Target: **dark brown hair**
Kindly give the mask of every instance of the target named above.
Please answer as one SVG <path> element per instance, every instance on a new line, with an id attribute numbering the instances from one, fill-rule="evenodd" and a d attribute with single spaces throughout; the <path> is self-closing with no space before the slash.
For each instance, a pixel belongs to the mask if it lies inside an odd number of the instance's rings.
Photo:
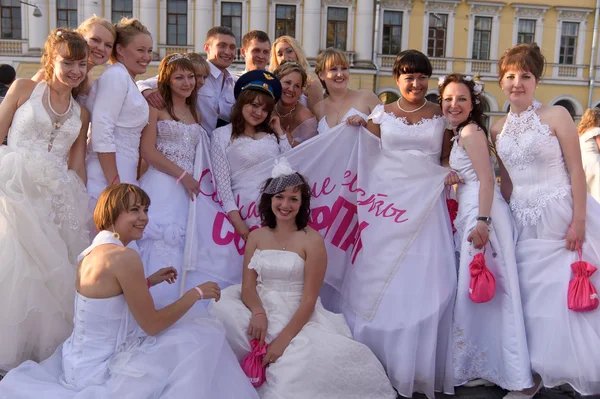
<path id="1" fill-rule="evenodd" d="M 259 42 L 268 42 L 270 46 L 270 39 L 267 33 L 263 31 L 259 30 L 251 30 L 243 36 L 242 41 L 242 48 L 243 48 L 247 50 L 252 40 L 256 40 Z"/>
<path id="2" fill-rule="evenodd" d="M 432 66 L 427 56 L 418 50 L 411 49 L 400 52 L 397 56 L 393 68 L 393 76 L 396 81 L 399 78 L 401 74 L 409 74 L 420 73 L 430 77 L 433 72 Z"/>
<path id="3" fill-rule="evenodd" d="M 223 26 L 217 26 L 212 28 L 207 32 L 206 37 L 206 42 L 208 42 L 212 39 L 216 37 L 218 35 L 226 35 L 235 38 L 235 36 L 233 32 L 230 28 Z"/>
<path id="4" fill-rule="evenodd" d="M 181 57 L 181 54 L 172 54 L 163 58 L 159 66 L 158 85 L 158 90 L 165 102 L 167 111 L 172 118 L 177 121 L 180 121 L 173 111 L 172 93 L 169 85 L 171 76 L 178 70 L 188 71 L 195 74 L 194 65 L 190 60 L 184 57 L 169 61 L 176 56 Z M 194 87 L 189 97 L 185 101 L 193 116 L 196 123 L 199 123 L 198 113 L 196 109 L 197 95 L 197 89 L 194 81 Z"/>
<path id="5" fill-rule="evenodd" d="M 295 219 L 297 229 L 302 230 L 307 226 L 310 219 L 310 202 L 312 195 L 311 189 L 306 179 L 300 174 L 296 172 L 302 181 L 303 185 L 296 186 L 294 192 L 300 191 L 301 202 L 299 211 Z M 261 220 L 261 224 L 270 228 L 275 228 L 277 224 L 277 220 L 271 206 L 273 197 L 280 193 L 270 194 L 263 193 L 261 195 L 258 208 Z M 264 184 L 263 189 L 268 186 L 273 179 L 269 177 Z"/>
<path id="6" fill-rule="evenodd" d="M 474 91 L 476 83 L 474 79 L 466 79 L 466 76 L 458 73 L 453 73 L 445 77 L 443 83 L 438 87 L 440 95 L 438 101 L 442 105 L 444 91 L 450 83 L 457 83 L 465 85 L 468 88 L 471 100 L 472 110 L 466 121 L 462 123 L 457 127 L 457 132 L 465 126 L 471 123 L 475 123 L 478 127 L 482 129 L 487 137 L 488 133 L 484 123 L 484 113 L 483 104 L 480 97 L 481 95 L 476 95 Z"/>
<path id="7" fill-rule="evenodd" d="M 94 224 L 99 231 L 112 229 L 115 222 L 122 212 L 127 212 L 131 206 L 138 202 L 144 207 L 148 207 L 151 202 L 149 197 L 146 192 L 137 186 L 125 183 L 110 185 L 100 194 L 93 215 Z M 130 193 L 134 198 L 134 202 L 130 204 Z"/>
<path id="8" fill-rule="evenodd" d="M 234 139 L 244 135 L 245 127 L 245 120 L 243 116 L 242 110 L 244 106 L 251 103 L 256 100 L 262 105 L 262 104 L 266 105 L 268 112 L 267 116 L 263 122 L 255 127 L 255 132 L 262 132 L 274 134 L 279 142 L 279 138 L 277 134 L 275 134 L 269 125 L 270 118 L 275 105 L 275 101 L 274 98 L 259 90 L 247 89 L 241 92 L 236 102 L 232 108 L 231 115 L 232 133 L 231 138 Z"/>
<path id="9" fill-rule="evenodd" d="M 512 69 L 529 72 L 539 81 L 544 74 L 545 60 L 538 45 L 535 43 L 524 43 L 508 48 L 498 62 L 499 78 L 500 82 L 508 70 Z"/>

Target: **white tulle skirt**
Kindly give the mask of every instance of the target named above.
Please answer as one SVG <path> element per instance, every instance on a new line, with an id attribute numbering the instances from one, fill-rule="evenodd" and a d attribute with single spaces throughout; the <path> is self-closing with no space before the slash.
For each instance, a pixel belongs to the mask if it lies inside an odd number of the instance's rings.
<path id="1" fill-rule="evenodd" d="M 51 355 L 59 344 L 70 334 L 72 327 L 76 255 L 89 245 L 87 232 L 88 198 L 81 180 L 71 171 L 58 167 L 42 157 L 11 151 L 9 146 L 0 148 L 0 354 L 0 370 L 8 371 L 28 359 L 39 361 Z"/>
<path id="2" fill-rule="evenodd" d="M 567 232 L 573 216 L 573 202 L 570 194 L 563 198 L 548 200 L 546 206 L 541 208 L 541 215 L 536 224 L 518 225 L 519 236 L 516 251 L 516 255 L 531 363 L 534 371 L 540 374 L 545 387 L 553 387 L 567 383 L 583 395 L 591 395 L 600 394 L 600 308 L 589 312 L 575 312 L 568 309 L 567 298 L 569 281 L 572 277 L 571 264 L 578 260 L 577 252 L 566 250 L 564 237 Z M 600 268 L 600 204 L 588 196 L 587 201 L 586 228 L 586 240 L 583 246 L 583 260 Z M 600 273 L 598 270 L 590 279 L 596 288 L 600 290 Z"/>

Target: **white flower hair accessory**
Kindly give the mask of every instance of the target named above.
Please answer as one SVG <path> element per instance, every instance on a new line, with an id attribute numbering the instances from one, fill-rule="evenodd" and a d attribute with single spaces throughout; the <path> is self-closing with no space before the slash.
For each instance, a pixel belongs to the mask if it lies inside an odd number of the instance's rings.
<path id="1" fill-rule="evenodd" d="M 480 95 L 482 92 L 483 88 L 481 84 L 477 83 L 474 86 L 473 91 L 475 95 Z"/>
<path id="2" fill-rule="evenodd" d="M 61 37 L 62 35 L 62 30 L 61 32 L 60 30 L 56 32 L 56 36 L 57 36 Z"/>
<path id="3" fill-rule="evenodd" d="M 445 76 L 440 76 L 438 79 L 438 86 L 440 86 L 444 83 L 446 76 L 444 75 Z"/>
<path id="4" fill-rule="evenodd" d="M 467 75 L 468 76 L 464 76 L 464 80 L 466 81 L 470 81 L 469 82 L 473 80 L 473 79 L 472 77 Z"/>
<path id="5" fill-rule="evenodd" d="M 300 175 L 294 170 L 285 157 L 281 157 L 275 160 L 273 169 L 271 175 L 272 180 L 269 183 L 265 188 L 263 192 L 267 194 L 276 194 L 286 190 L 288 187 L 295 187 L 304 184 L 304 182 Z"/>

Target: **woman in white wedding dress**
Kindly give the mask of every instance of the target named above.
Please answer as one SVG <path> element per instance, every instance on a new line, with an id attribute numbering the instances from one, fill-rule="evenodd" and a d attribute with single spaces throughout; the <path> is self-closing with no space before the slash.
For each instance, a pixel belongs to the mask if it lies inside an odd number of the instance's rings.
<path id="1" fill-rule="evenodd" d="M 583 395 L 600 394 L 600 308 L 585 312 L 576 312 L 568 308 L 568 286 L 572 277 L 571 264 L 578 261 L 577 247 L 582 244 L 583 260 L 600 267 L 600 205 L 587 194 L 576 128 L 568 112 L 563 107 L 542 105 L 534 99 L 534 92 L 544 70 L 544 58 L 536 44 L 521 44 L 508 49 L 500 61 L 500 84 L 510 103 L 510 113 L 492 126 L 492 134 L 501 162 L 500 166 L 502 194 L 509 203 L 517 226 L 518 237 L 516 253 L 524 316 L 535 386 L 528 390 L 510 393 L 507 398 L 531 398 L 541 386 L 552 387 L 567 383 Z M 600 273 L 596 272 L 589 278 L 596 288 L 600 288 Z"/>
<path id="2" fill-rule="evenodd" d="M 600 202 L 600 108 L 586 109 L 578 126 L 579 139 L 582 156 L 583 165 L 587 183 L 587 191 L 596 201 Z"/>
<path id="3" fill-rule="evenodd" d="M 96 199 L 106 186 L 122 182 L 138 185 L 137 175 L 140 139 L 142 130 L 147 124 L 149 111 L 148 104 L 137 88 L 134 80 L 137 75 L 145 73 L 148 64 L 152 59 L 152 39 L 146 27 L 139 20 L 123 18 L 116 26 L 117 35 L 110 65 L 94 83 L 85 104 L 91 113 L 91 134 L 88 145 L 88 156 L 86 163 L 88 177 L 87 188 L 90 195 Z"/>
<path id="4" fill-rule="evenodd" d="M 358 126 L 366 126 L 368 117 L 381 102 L 371 90 L 353 90 L 348 87 L 350 81 L 349 62 L 344 53 L 338 49 L 328 48 L 318 55 L 315 65 L 315 72 L 326 91 L 327 97 L 315 105 L 314 112 L 318 122 L 318 134 L 324 134 L 345 122 L 349 125 Z"/>
<path id="5" fill-rule="evenodd" d="M 137 252 L 125 246 L 132 240 L 140 239 L 148 220 L 147 212 L 150 200 L 146 193 L 135 185 L 119 184 L 108 188 L 100 195 L 93 218 L 99 233 L 91 245 L 81 253 L 76 287 L 75 310 L 75 325 L 72 334 L 50 358 L 40 363 L 28 361 L 8 373 L 0 383 L 0 399 L 37 398 L 57 399 L 78 398 L 129 398 L 133 399 L 176 398 L 257 398 L 256 392 L 245 376 L 227 342 L 222 327 L 200 307 L 191 308 L 201 298 L 220 298 L 220 290 L 217 284 L 208 282 L 189 290 L 179 300 L 157 311 L 147 287 L 166 282 L 173 283 L 177 276 L 175 269 L 170 267 L 164 268 L 145 279 L 143 265 Z"/>
<path id="6" fill-rule="evenodd" d="M 293 399 L 316 398 L 340 399 L 355 398 L 396 398 L 396 394 L 388 380 L 383 368 L 368 347 L 353 340 L 343 316 L 324 310 L 318 296 L 327 266 L 327 256 L 323 237 L 308 225 L 310 210 L 310 188 L 304 177 L 293 171 L 285 158 L 280 158 L 262 192 L 259 207 L 263 227 L 250 233 L 245 249 L 242 284 L 228 287 L 223 291 L 221 301 L 211 303 L 210 308 L 225 327 L 228 341 L 240 361 L 251 351 L 250 340 L 256 339 L 268 345 L 262 364 L 266 367 L 266 381 L 257 389 L 261 398 L 284 398 Z"/>
<path id="7" fill-rule="evenodd" d="M 454 376 L 456 385 L 491 382 L 507 390 L 521 390 L 533 386 L 519 287 L 517 264 L 515 258 L 515 234 L 510 209 L 501 195 L 495 180 L 487 133 L 482 121 L 483 110 L 480 98 L 482 87 L 474 82 L 472 77 L 458 74 L 453 74 L 440 78 L 439 90 L 443 114 L 453 129 L 454 136 L 449 165 L 459 174 L 464 183 L 458 184 L 458 213 L 455 220 L 457 249 L 460 253 L 457 296 L 454 308 Z M 482 252 L 485 246 L 486 265 L 495 278 L 496 288 L 494 296 L 488 303 L 474 303 L 469 296 L 470 279 L 470 264 L 476 254 Z"/>
<path id="8" fill-rule="evenodd" d="M 68 336 L 72 328 L 72 311 L 74 267 L 78 253 L 89 244 L 89 234 L 86 227 L 89 216 L 89 198 L 85 192 L 85 143 L 89 114 L 73 99 L 72 92 L 86 77 L 88 50 L 84 37 L 68 29 L 55 29 L 48 37 L 42 62 L 48 79 L 39 83 L 23 79 L 17 80 L 11 87 L 0 108 L 0 143 L 10 129 L 7 146 L 0 146 L 0 286 L 0 371 L 7 371 L 28 359 L 43 360 Z"/>
<path id="9" fill-rule="evenodd" d="M 146 229 L 142 240 L 138 242 L 141 257 L 147 273 L 153 273 L 166 266 L 172 266 L 181 274 L 190 199 L 194 201 L 199 191 L 199 182 L 193 177 L 194 161 L 198 145 L 205 145 L 209 142 L 205 130 L 201 127 L 199 113 L 196 108 L 197 91 L 194 67 L 191 61 L 181 54 L 172 54 L 162 59 L 159 69 L 158 82 L 158 90 L 166 102 L 166 106 L 160 110 L 150 107 L 149 123 L 142 133 L 140 150 L 142 158 L 149 164 L 150 168 L 140 179 L 140 186 L 152 199 L 153 203 L 149 210 L 150 221 Z M 179 286 L 162 284 L 150 290 L 154 299 L 159 305 L 171 303 L 180 297 Z"/>
<path id="10" fill-rule="evenodd" d="M 343 311 L 355 339 L 367 345 L 382 362 L 393 385 L 400 395 L 411 398 L 415 391 L 434 399 L 434 390 L 452 394 L 454 387 L 452 360 L 452 316 L 456 286 L 456 268 L 450 220 L 445 199 L 444 182 L 437 177 L 450 174 L 440 164 L 445 124 L 439 105 L 428 102 L 425 98 L 429 78 L 432 72 L 431 64 L 425 55 L 415 50 L 408 50 L 399 54 L 394 65 L 394 74 L 402 97 L 395 103 L 375 106 L 367 127 L 375 136 L 380 137 L 382 152 L 409 163 L 413 169 L 397 171 L 393 181 L 386 180 L 385 184 L 409 185 L 419 179 L 419 184 L 429 184 L 438 195 L 432 196 L 431 203 L 422 203 L 426 212 L 411 240 L 412 244 L 393 261 L 398 263 L 387 281 L 374 316 L 369 320 L 355 313 L 348 303 L 335 304 L 335 296 L 330 308 Z M 343 288 L 349 292 L 369 291 L 369 281 L 358 280 L 351 286 Z M 422 175 L 421 170 L 438 171 L 435 176 Z M 375 166 L 372 174 L 380 174 Z"/>

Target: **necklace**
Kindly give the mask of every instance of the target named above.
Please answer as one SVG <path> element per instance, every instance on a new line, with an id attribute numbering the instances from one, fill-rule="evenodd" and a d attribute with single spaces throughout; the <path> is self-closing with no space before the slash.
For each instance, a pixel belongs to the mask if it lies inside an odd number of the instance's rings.
<path id="1" fill-rule="evenodd" d="M 295 110 L 298 103 L 298 100 L 294 105 L 290 112 L 284 115 L 281 115 L 277 108 L 277 106 L 275 107 L 275 111 L 280 118 L 281 119 L 285 118 L 291 115 Z"/>
<path id="2" fill-rule="evenodd" d="M 66 111 L 62 114 L 57 113 L 52 107 L 50 99 L 50 94 L 51 88 L 47 85 L 46 92 L 47 96 L 42 96 L 42 103 L 51 121 L 52 127 L 52 131 L 50 132 L 47 150 L 49 152 L 52 150 L 54 141 L 62 125 L 73 115 L 72 102 L 73 101 L 72 96 L 69 100 L 69 105 Z"/>
<path id="3" fill-rule="evenodd" d="M 429 100 L 425 99 L 423 104 L 417 108 L 413 110 L 407 110 L 401 107 L 400 104 L 400 99 L 402 98 L 399 98 L 396 103 L 397 103 L 398 108 L 402 111 L 406 113 L 413 113 L 418 111 L 424 108 L 428 101 Z"/>
<path id="4" fill-rule="evenodd" d="M 343 109 L 346 102 L 346 98 L 345 98 L 342 103 L 340 107 L 337 109 L 336 118 L 336 122 L 334 126 L 336 126 L 342 121 L 338 120 L 341 118 L 339 116 L 342 109 Z M 347 92 L 348 93 L 349 89 Z M 333 104 L 333 101 L 332 102 Z"/>
<path id="5" fill-rule="evenodd" d="M 282 250 L 286 251 L 287 246 L 291 240 L 292 237 L 291 237 L 286 241 L 285 245 L 282 245 L 280 241 L 277 238 L 275 232 L 274 233 L 273 238 L 274 236 L 275 240 L 280 247 L 282 247 Z"/>
<path id="6" fill-rule="evenodd" d="M 186 110 L 183 111 L 183 117 L 180 116 L 177 111 L 179 111 L 174 107 L 173 106 L 173 111 L 174 115 L 177 119 L 185 124 L 187 124 L 186 114 Z"/>

